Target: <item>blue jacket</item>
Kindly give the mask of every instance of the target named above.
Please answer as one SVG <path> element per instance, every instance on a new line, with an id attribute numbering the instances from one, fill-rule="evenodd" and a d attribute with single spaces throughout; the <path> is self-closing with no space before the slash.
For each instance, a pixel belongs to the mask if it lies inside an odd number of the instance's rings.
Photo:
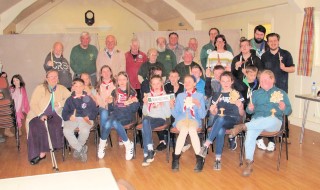
<path id="1" fill-rule="evenodd" d="M 81 98 L 76 98 L 75 96 L 75 92 L 73 92 L 70 97 L 66 100 L 62 113 L 63 120 L 66 121 L 70 120 L 71 115 L 75 114 L 74 113 L 74 110 L 76 110 L 76 117 L 84 117 L 88 116 L 90 120 L 94 120 L 96 118 L 98 111 L 98 109 L 94 100 L 89 96 L 88 96 L 86 92 L 83 92 L 83 94 Z"/>
<path id="2" fill-rule="evenodd" d="M 205 102 L 203 94 L 196 92 L 193 95 L 192 93 L 192 98 L 198 99 L 200 103 L 200 109 L 199 107 L 195 105 L 193 106 L 195 118 L 192 118 L 192 116 L 189 107 L 184 113 L 183 109 L 184 105 L 184 101 L 187 96 L 187 93 L 186 92 L 178 94 L 174 108 L 171 110 L 172 114 L 172 115 L 175 119 L 175 121 L 173 124 L 173 126 L 175 126 L 177 122 L 181 120 L 186 118 L 186 114 L 188 114 L 188 118 L 191 119 L 193 119 L 197 121 L 199 125 L 199 127 L 201 127 L 202 121 L 201 121 L 206 115 Z"/>

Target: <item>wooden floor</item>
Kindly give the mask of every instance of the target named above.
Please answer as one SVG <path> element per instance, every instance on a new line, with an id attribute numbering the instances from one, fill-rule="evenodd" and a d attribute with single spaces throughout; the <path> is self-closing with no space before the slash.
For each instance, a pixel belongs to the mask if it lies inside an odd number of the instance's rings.
<path id="1" fill-rule="evenodd" d="M 171 163 L 167 163 L 165 159 L 165 152 L 158 152 L 153 163 L 148 167 L 142 167 L 142 150 L 138 144 L 136 159 L 129 161 L 125 161 L 125 150 L 123 146 L 120 147 L 116 142 L 116 135 L 113 130 L 112 134 L 114 145 L 113 147 L 108 146 L 106 155 L 104 159 L 97 161 L 95 156 L 95 152 L 92 133 L 90 136 L 89 143 L 88 162 L 84 163 L 74 160 L 71 155 L 67 155 L 66 161 L 62 162 L 62 156 L 61 151 L 56 152 L 60 172 L 66 171 L 79 170 L 103 167 L 111 168 L 115 178 L 128 180 L 137 189 L 171 189 L 175 190 L 182 189 L 242 189 L 251 190 L 261 189 L 272 190 L 279 189 L 283 190 L 290 189 L 318 189 L 320 185 L 320 134 L 312 131 L 306 130 L 303 145 L 299 144 L 300 127 L 290 126 L 291 130 L 291 138 L 292 144 L 289 145 L 289 160 L 285 160 L 285 148 L 283 152 L 280 171 L 276 170 L 276 163 L 278 152 L 269 153 L 259 150 L 256 151 L 255 157 L 254 170 L 252 176 L 245 178 L 241 176 L 242 169 L 239 165 L 238 155 L 240 150 L 230 151 L 225 146 L 222 158 L 222 171 L 213 171 L 214 154 L 210 151 L 205 164 L 203 172 L 199 173 L 194 173 L 195 157 L 192 148 L 181 156 L 180 167 L 180 171 L 175 173 L 171 171 Z M 21 152 L 17 151 L 14 139 L 10 138 L 4 143 L 0 143 L 0 178 L 5 178 L 52 173 L 50 155 L 38 165 L 34 166 L 30 165 L 27 160 L 26 141 L 24 134 L 21 141 Z"/>

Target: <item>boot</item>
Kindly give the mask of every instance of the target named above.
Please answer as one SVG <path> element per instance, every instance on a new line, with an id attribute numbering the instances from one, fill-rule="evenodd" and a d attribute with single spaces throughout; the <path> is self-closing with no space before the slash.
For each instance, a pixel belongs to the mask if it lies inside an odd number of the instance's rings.
<path id="1" fill-rule="evenodd" d="M 10 128 L 6 128 L 4 132 L 4 135 L 8 137 L 12 137 L 15 135 L 11 132 Z"/>
<path id="2" fill-rule="evenodd" d="M 247 128 L 246 128 L 245 124 L 237 124 L 239 125 L 235 125 L 233 129 L 230 129 L 230 133 L 229 138 L 233 138 L 241 132 L 244 131 L 246 131 Z"/>
<path id="3" fill-rule="evenodd" d="M 246 163 L 246 166 L 243 171 L 242 175 L 246 177 L 250 176 L 251 172 L 252 174 L 253 168 L 253 161 L 247 159 L 245 165 Z"/>
<path id="4" fill-rule="evenodd" d="M 196 165 L 194 169 L 195 172 L 201 172 L 203 168 L 204 162 L 204 158 L 199 155 L 196 155 Z"/>
<path id="5" fill-rule="evenodd" d="M 172 161 L 172 171 L 175 171 L 173 172 L 178 171 L 179 171 L 179 161 L 181 154 L 177 155 L 173 152 L 172 155 L 173 160 Z"/>

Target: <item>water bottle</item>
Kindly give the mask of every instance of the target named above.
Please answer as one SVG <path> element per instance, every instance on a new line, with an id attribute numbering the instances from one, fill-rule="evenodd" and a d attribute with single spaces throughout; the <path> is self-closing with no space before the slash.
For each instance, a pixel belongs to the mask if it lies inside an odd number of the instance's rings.
<path id="1" fill-rule="evenodd" d="M 311 91 L 312 97 L 316 97 L 317 95 L 317 89 L 316 84 L 314 81 L 311 88 Z"/>

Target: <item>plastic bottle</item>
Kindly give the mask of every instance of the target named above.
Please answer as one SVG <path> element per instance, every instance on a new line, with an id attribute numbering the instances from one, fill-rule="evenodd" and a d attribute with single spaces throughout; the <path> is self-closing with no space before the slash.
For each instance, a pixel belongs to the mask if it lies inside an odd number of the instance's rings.
<path id="1" fill-rule="evenodd" d="M 313 97 L 316 97 L 317 95 L 317 89 L 316 84 L 314 81 L 311 88 L 311 93 Z"/>

